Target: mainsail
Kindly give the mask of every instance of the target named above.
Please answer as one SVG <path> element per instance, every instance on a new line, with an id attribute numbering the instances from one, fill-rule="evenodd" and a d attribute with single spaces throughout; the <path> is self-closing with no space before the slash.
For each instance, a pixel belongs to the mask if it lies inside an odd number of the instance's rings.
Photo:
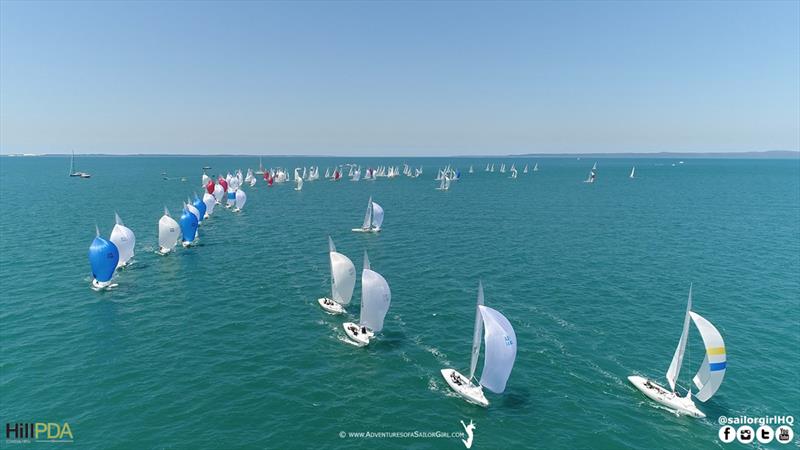
<path id="1" fill-rule="evenodd" d="M 482 321 L 479 307 L 484 304 L 484 296 L 482 282 L 479 281 L 478 294 L 475 319 L 470 368 L 470 374 L 469 379 L 471 380 L 474 376 L 479 356 L 481 344 L 481 337 L 483 329 L 483 321 Z"/>
<path id="2" fill-rule="evenodd" d="M 690 285 L 689 295 L 682 333 L 671 363 L 667 372 L 666 377 L 671 389 L 674 391 L 676 382 L 681 369 L 682 364 L 686 347 L 690 322 L 690 316 L 692 301 L 692 285 Z"/>

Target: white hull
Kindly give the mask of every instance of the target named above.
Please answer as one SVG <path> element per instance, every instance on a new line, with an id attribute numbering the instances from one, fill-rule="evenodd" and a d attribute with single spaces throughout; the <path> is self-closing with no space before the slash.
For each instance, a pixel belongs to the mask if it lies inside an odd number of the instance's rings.
<path id="1" fill-rule="evenodd" d="M 342 314 L 347 312 L 342 305 L 328 298 L 321 298 L 317 300 L 319 304 L 328 314 L 337 315 Z"/>
<path id="2" fill-rule="evenodd" d="M 155 252 L 158 254 L 164 256 L 168 254 L 173 250 L 169 248 L 158 248 L 160 249 Z"/>
<path id="3" fill-rule="evenodd" d="M 106 289 L 110 289 L 115 287 L 119 285 L 115 283 L 114 283 L 110 280 L 105 282 L 101 282 L 93 278 L 92 283 L 92 289 L 93 289 L 97 291 Z"/>
<path id="4" fill-rule="evenodd" d="M 484 407 L 488 407 L 489 403 L 483 393 L 482 387 L 474 385 L 465 377 L 457 371 L 453 369 L 441 369 L 441 374 L 452 390 L 458 394 L 468 402 Z M 459 384 L 453 380 L 454 375 L 462 384 Z"/>
<path id="5" fill-rule="evenodd" d="M 353 232 L 370 233 L 377 233 L 381 231 L 381 229 L 379 228 L 353 228 L 352 230 Z"/>
<path id="6" fill-rule="evenodd" d="M 353 344 L 360 347 L 363 347 L 369 344 L 371 336 L 372 338 L 375 334 L 368 330 L 367 330 L 366 334 L 361 332 L 361 327 L 357 324 L 351 322 L 347 322 L 343 324 L 344 331 Z M 352 330 L 355 329 L 356 331 Z"/>
<path id="7" fill-rule="evenodd" d="M 632 384 L 649 398 L 673 411 L 679 415 L 686 415 L 698 418 L 704 418 L 707 416 L 697 408 L 691 398 L 683 397 L 662 387 L 654 382 L 640 376 L 629 376 L 628 379 Z"/>
<path id="8" fill-rule="evenodd" d="M 188 248 L 193 245 L 193 242 L 184 241 L 183 240 L 182 245 L 184 248 Z"/>

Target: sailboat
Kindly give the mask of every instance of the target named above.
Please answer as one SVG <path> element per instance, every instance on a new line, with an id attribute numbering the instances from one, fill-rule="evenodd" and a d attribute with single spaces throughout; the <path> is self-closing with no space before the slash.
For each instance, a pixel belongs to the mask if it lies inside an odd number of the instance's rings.
<path id="1" fill-rule="evenodd" d="M 135 236 L 132 230 L 125 226 L 117 213 L 115 213 L 115 225 L 112 230 L 109 240 L 117 247 L 119 256 L 118 259 L 117 268 L 125 267 L 130 261 L 134 255 Z"/>
<path id="2" fill-rule="evenodd" d="M 117 286 L 111 282 L 119 260 L 119 251 L 114 243 L 100 237 L 99 229 L 96 226 L 96 236 L 89 248 L 88 256 L 93 275 L 92 285 L 93 289 L 98 290 Z"/>
<path id="3" fill-rule="evenodd" d="M 591 170 L 589 175 L 587 179 L 583 181 L 585 182 L 583 183 L 594 183 L 596 179 L 596 163 Z"/>
<path id="4" fill-rule="evenodd" d="M 517 348 L 517 342 L 514 330 L 509 322 L 501 313 L 484 305 L 483 285 L 479 281 L 469 378 L 454 369 L 448 368 L 440 370 L 442 375 L 450 387 L 467 401 L 485 407 L 490 405 L 483 392 L 483 387 L 498 394 L 504 391 L 515 361 Z M 473 383 L 481 346 L 481 337 L 482 333 L 484 342 L 484 363 L 480 380 L 477 384 Z"/>
<path id="5" fill-rule="evenodd" d="M 539 168 L 538 167 L 538 163 L 535 163 L 533 170 L 532 168 L 533 172 L 538 172 Z"/>
<path id="6" fill-rule="evenodd" d="M 247 195 L 242 189 L 236 191 L 235 196 L 235 206 L 232 212 L 241 212 L 245 204 L 247 199 Z"/>
<path id="7" fill-rule="evenodd" d="M 372 337 L 383 329 L 384 319 L 391 304 L 391 294 L 389 286 L 385 278 L 371 268 L 366 250 L 364 256 L 364 266 L 361 278 L 361 290 L 362 294 L 359 324 L 348 322 L 344 323 L 343 327 L 352 344 L 361 347 L 368 345 Z"/>
<path id="8" fill-rule="evenodd" d="M 195 240 L 197 235 L 198 221 L 196 216 L 187 207 L 191 205 L 185 205 L 183 213 L 179 220 L 179 224 L 182 236 L 182 246 L 187 248 L 192 245 Z"/>
<path id="9" fill-rule="evenodd" d="M 474 166 L 470 165 L 468 173 L 473 174 L 474 172 L 473 167 Z"/>
<path id="10" fill-rule="evenodd" d="M 206 208 L 204 216 L 204 220 L 209 218 L 213 213 L 214 208 L 216 204 L 215 198 L 211 193 L 206 192 L 203 196 L 202 201 Z"/>
<path id="11" fill-rule="evenodd" d="M 329 250 L 331 281 L 331 298 L 326 297 L 318 299 L 318 302 L 323 309 L 330 314 L 338 315 L 347 312 L 344 308 L 351 301 L 356 279 L 354 263 L 346 256 L 337 252 L 334 244 L 329 235 Z"/>
<path id="12" fill-rule="evenodd" d="M 635 166 L 633 166 L 629 176 L 629 178 L 633 179 L 634 177 L 635 179 Z"/>
<path id="13" fill-rule="evenodd" d="M 527 174 L 528 172 L 528 165 L 527 163 L 524 167 L 523 172 L 523 174 Z"/>
<path id="14" fill-rule="evenodd" d="M 70 162 L 70 166 L 69 175 L 71 177 L 89 178 L 92 176 L 91 175 L 85 172 L 77 171 L 74 170 L 74 151 L 72 151 Z"/>
<path id="15" fill-rule="evenodd" d="M 592 169 L 590 170 L 595 171 L 597 170 L 597 163 L 596 161 L 593 165 Z"/>
<path id="16" fill-rule="evenodd" d="M 353 232 L 380 232 L 384 216 L 384 210 L 380 205 L 372 201 L 372 197 L 370 196 L 362 227 L 352 229 Z"/>
<path id="17" fill-rule="evenodd" d="M 171 217 L 166 207 L 164 209 L 164 214 L 160 219 L 158 223 L 158 233 L 159 249 L 157 253 L 165 255 L 171 252 L 176 245 L 180 234 L 179 224 Z"/>
<path id="18" fill-rule="evenodd" d="M 303 187 L 304 182 L 302 177 L 298 175 L 295 179 L 296 184 L 295 191 L 301 191 Z"/>
<path id="19" fill-rule="evenodd" d="M 449 190 L 449 189 L 451 182 L 450 178 L 446 176 L 443 176 L 441 180 L 439 187 L 436 188 L 436 190 L 440 190 L 445 191 Z"/>
<path id="20" fill-rule="evenodd" d="M 258 175 L 262 175 L 264 174 L 264 170 L 262 158 L 260 155 L 259 160 L 259 169 L 254 173 Z"/>
<path id="21" fill-rule="evenodd" d="M 198 221 L 200 223 L 208 217 L 206 213 L 207 209 L 205 202 L 201 199 L 195 194 L 195 200 L 192 205 L 197 210 L 199 214 Z"/>
<path id="22" fill-rule="evenodd" d="M 652 381 L 640 376 L 629 376 L 628 380 L 638 389 L 655 402 L 665 406 L 679 415 L 688 415 L 699 419 L 707 416 L 697 408 L 692 398 L 691 386 L 684 397 L 680 395 L 675 391 L 687 344 L 690 321 L 694 323 L 702 338 L 706 352 L 704 359 L 697 374 L 693 377 L 693 381 L 698 390 L 694 397 L 703 402 L 709 400 L 717 391 L 721 385 L 726 371 L 726 352 L 723 339 L 718 330 L 707 320 L 692 310 L 692 286 L 690 285 L 688 301 L 681 335 L 671 363 L 666 374 L 671 391 Z"/>

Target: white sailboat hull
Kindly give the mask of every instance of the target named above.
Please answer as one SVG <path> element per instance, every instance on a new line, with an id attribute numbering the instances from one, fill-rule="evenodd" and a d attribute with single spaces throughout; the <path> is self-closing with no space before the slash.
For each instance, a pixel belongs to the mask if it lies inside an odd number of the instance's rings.
<path id="1" fill-rule="evenodd" d="M 164 256 L 170 253 L 173 250 L 170 248 L 166 248 L 160 247 L 158 251 L 155 252 L 159 254 L 163 256 Z"/>
<path id="2" fill-rule="evenodd" d="M 352 230 L 353 232 L 372 233 L 377 233 L 381 231 L 381 228 L 353 228 Z"/>
<path id="3" fill-rule="evenodd" d="M 468 402 L 484 407 L 488 407 L 489 402 L 486 398 L 480 385 L 477 386 L 472 384 L 467 378 L 454 369 L 441 369 L 441 374 L 452 390 L 458 394 Z M 454 374 L 463 384 L 456 383 L 453 379 Z"/>
<path id="4" fill-rule="evenodd" d="M 92 283 L 92 287 L 95 291 L 96 290 L 110 289 L 115 287 L 119 285 L 115 283 L 111 280 L 104 282 L 99 281 L 93 278 Z"/>
<path id="5" fill-rule="evenodd" d="M 360 347 L 363 347 L 369 344 L 371 337 L 374 337 L 374 333 L 368 330 L 367 330 L 366 334 L 361 332 L 359 325 L 351 322 L 347 322 L 343 324 L 344 331 L 353 344 Z"/>
<path id="6" fill-rule="evenodd" d="M 346 311 L 342 305 L 328 298 L 319 298 L 318 302 L 322 309 L 328 313 L 333 315 L 337 315 L 345 313 Z"/>
<path id="7" fill-rule="evenodd" d="M 673 411 L 679 415 L 686 415 L 698 418 L 704 418 L 707 416 L 697 408 L 691 398 L 683 397 L 666 389 L 652 381 L 640 376 L 629 376 L 628 379 L 632 384 L 649 398 Z"/>

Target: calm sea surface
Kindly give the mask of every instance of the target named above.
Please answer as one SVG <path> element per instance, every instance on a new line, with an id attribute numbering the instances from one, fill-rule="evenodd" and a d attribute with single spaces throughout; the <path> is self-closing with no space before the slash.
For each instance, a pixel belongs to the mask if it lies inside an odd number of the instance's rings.
<path id="1" fill-rule="evenodd" d="M 483 172 L 487 159 L 408 159 L 409 164 L 425 167 L 421 178 L 380 179 L 375 182 L 309 182 L 297 193 L 291 185 L 245 187 L 249 198 L 241 215 L 219 208 L 200 228 L 200 246 L 157 257 L 157 222 L 165 205 L 178 217 L 182 201 L 200 190 L 201 166 L 212 165 L 209 175 L 258 166 L 258 158 L 194 157 L 78 157 L 77 168 L 92 173 L 91 180 L 68 178 L 68 157 L 2 158 L 0 162 L 0 422 L 69 422 L 79 448 L 464 448 L 458 438 L 340 439 L 339 432 L 462 432 L 461 420 L 476 422 L 474 448 L 729 448 L 717 440 L 718 416 L 800 414 L 800 163 L 796 160 L 688 160 L 681 165 L 665 159 L 600 159 L 596 184 L 582 184 L 594 160 L 538 159 L 540 172 L 521 174 L 526 159 L 515 158 L 520 177 Z M 729 365 L 719 394 L 699 407 L 709 415 L 703 420 L 675 416 L 656 407 L 626 381 L 629 374 L 641 374 L 662 381 L 680 334 L 689 283 L 694 282 L 694 310 L 713 322 L 725 338 Z M 468 371 L 477 284 L 483 279 L 487 304 L 503 313 L 514 326 L 520 350 L 504 395 L 487 393 L 491 406 L 483 410 L 454 397 L 438 372 L 444 366 Z M 383 333 L 363 350 L 343 343 L 342 321 L 357 318 L 360 290 L 357 284 L 349 318 L 324 315 L 315 300 L 330 291 L 326 236 L 361 269 L 364 249 L 368 251 L 373 269 L 386 276 L 393 294 Z M 97 224 L 107 238 L 117 211 L 137 237 L 135 264 L 117 275 L 117 290 L 92 292 L 87 252 Z M 335 158 L 264 158 L 266 167 L 326 166 L 353 161 L 362 165 L 401 164 L 401 159 Z M 369 195 L 386 209 L 384 229 L 378 236 L 350 232 L 361 223 Z M 694 329 L 680 383 L 687 386 L 704 354 L 700 338 Z M 464 174 L 447 192 L 436 191 L 435 169 L 451 162 Z M 632 164 L 637 166 L 637 179 L 627 178 Z M 162 180 L 161 172 L 188 180 Z"/>

